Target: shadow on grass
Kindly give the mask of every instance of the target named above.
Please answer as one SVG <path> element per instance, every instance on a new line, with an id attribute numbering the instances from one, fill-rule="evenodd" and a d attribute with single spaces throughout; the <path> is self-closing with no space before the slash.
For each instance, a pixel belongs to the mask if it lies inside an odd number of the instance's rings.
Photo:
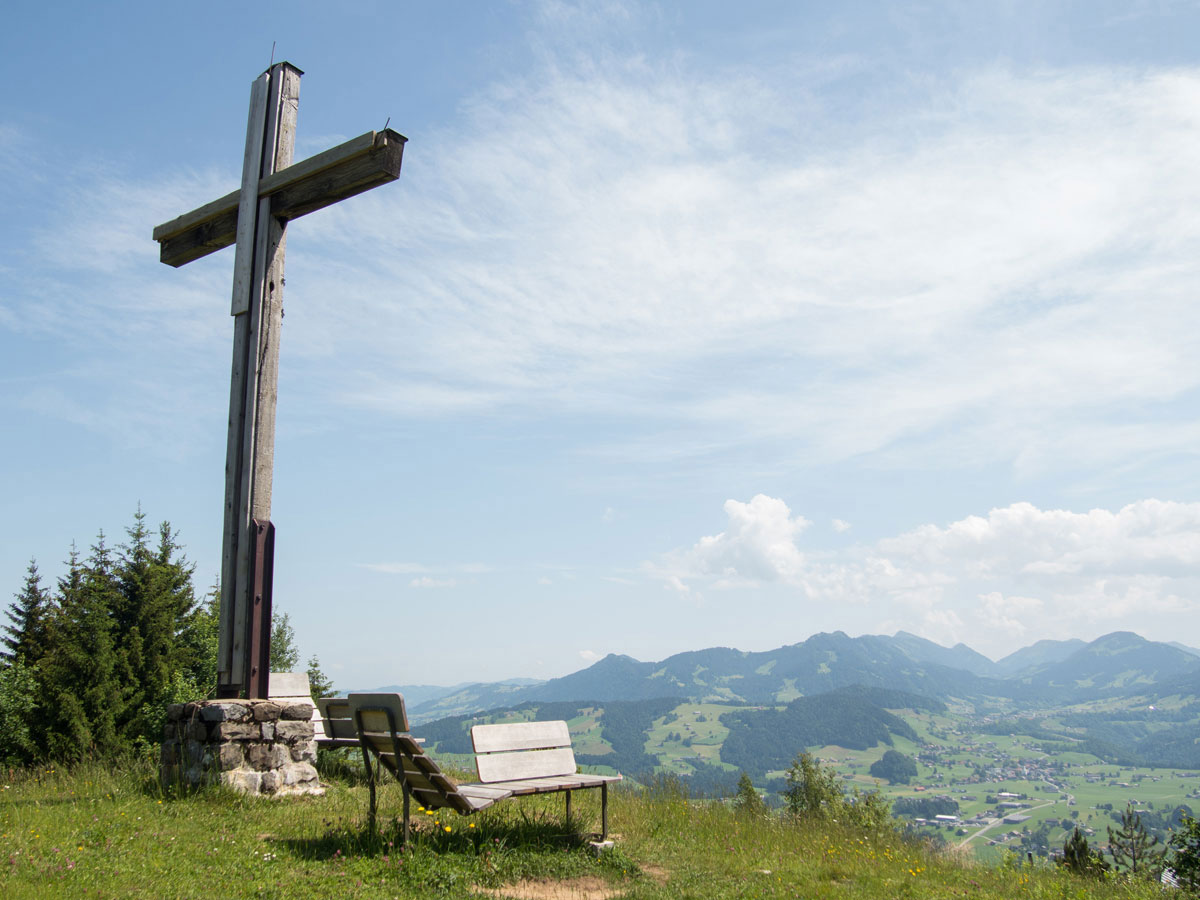
<path id="1" fill-rule="evenodd" d="M 588 837 L 575 830 L 565 832 L 562 823 L 522 814 L 517 821 L 471 820 L 450 813 L 443 815 L 414 817 L 409 849 L 436 853 L 472 856 L 512 851 L 558 854 L 580 850 Z M 279 839 L 277 843 L 302 859 L 320 861 L 339 858 L 388 856 L 403 850 L 402 825 L 399 820 L 381 821 L 377 830 L 371 830 L 360 820 L 323 820 L 324 832 L 315 838 Z"/>

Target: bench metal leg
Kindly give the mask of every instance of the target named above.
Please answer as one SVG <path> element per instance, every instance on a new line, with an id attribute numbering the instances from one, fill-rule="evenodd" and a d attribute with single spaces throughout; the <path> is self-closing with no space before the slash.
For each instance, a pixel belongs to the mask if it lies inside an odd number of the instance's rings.
<path id="1" fill-rule="evenodd" d="M 608 826 L 608 812 L 607 808 L 608 798 L 608 784 L 605 782 L 601 784 L 602 808 L 602 827 L 600 840 L 603 841 L 607 840 Z"/>
<path id="2" fill-rule="evenodd" d="M 370 832 L 374 833 L 375 829 L 376 815 L 376 792 L 375 775 L 372 768 L 370 754 L 365 744 L 361 747 L 368 781 L 369 795 L 369 819 L 368 823 Z"/>
<path id="3" fill-rule="evenodd" d="M 565 793 L 565 815 L 567 828 L 570 829 L 571 817 L 571 810 L 572 792 L 568 789 Z"/>
<path id="4" fill-rule="evenodd" d="M 403 842 L 405 846 L 409 843 L 410 835 L 410 802 L 411 792 L 407 780 L 403 784 Z"/>

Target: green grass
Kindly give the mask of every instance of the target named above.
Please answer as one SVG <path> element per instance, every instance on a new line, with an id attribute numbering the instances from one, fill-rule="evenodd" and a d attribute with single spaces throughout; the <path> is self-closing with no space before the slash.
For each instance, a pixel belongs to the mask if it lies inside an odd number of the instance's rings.
<path id="1" fill-rule="evenodd" d="M 331 782 L 326 797 L 279 800 L 248 799 L 216 788 L 181 796 L 163 795 L 145 762 L 113 767 L 92 764 L 69 772 L 53 767 L 11 772 L 0 783 L 0 891 L 2 897 L 472 897 L 476 887 L 498 887 L 527 878 L 553 884 L 587 876 L 630 898 L 950 898 L 1135 898 L 1161 896 L 1153 885 L 1080 881 L 1048 867 L 987 867 L 904 840 L 895 832 L 873 837 L 832 823 L 799 823 L 778 817 L 747 818 L 718 802 L 697 802 L 670 791 L 613 790 L 610 801 L 611 825 L 618 836 L 616 850 L 594 859 L 581 832 L 564 828 L 561 796 L 511 800 L 473 817 L 419 813 L 420 826 L 409 848 L 400 848 L 393 815 L 399 810 L 399 790 L 393 783 L 380 789 L 381 829 L 375 834 L 365 828 L 366 789 L 352 780 Z M 574 822 L 585 829 L 598 825 L 598 792 L 585 791 L 576 796 Z"/>

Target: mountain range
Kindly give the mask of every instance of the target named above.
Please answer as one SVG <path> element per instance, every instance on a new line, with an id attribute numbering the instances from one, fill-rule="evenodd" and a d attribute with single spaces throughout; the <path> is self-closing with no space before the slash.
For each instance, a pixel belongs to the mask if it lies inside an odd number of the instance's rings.
<path id="1" fill-rule="evenodd" d="M 982 708 L 998 704 L 1076 703 L 1096 699 L 1144 694 L 1152 696 L 1180 693 L 1195 695 L 1200 687 L 1200 651 L 1180 645 L 1149 641 L 1132 632 L 1115 632 L 1093 640 L 1041 640 L 995 662 L 961 643 L 949 648 L 904 631 L 891 636 L 868 635 L 852 638 L 841 632 L 819 633 L 802 642 L 759 653 L 719 647 L 680 653 L 658 662 L 645 662 L 614 653 L 577 672 L 543 682 L 515 678 L 504 682 L 460 684 L 448 687 L 390 685 L 380 689 L 405 694 L 413 722 L 426 722 L 447 716 L 471 714 L 527 702 L 643 700 L 670 697 L 738 704 L 782 705 L 799 698 L 857 685 L 903 691 L 939 700 L 967 700 Z"/>

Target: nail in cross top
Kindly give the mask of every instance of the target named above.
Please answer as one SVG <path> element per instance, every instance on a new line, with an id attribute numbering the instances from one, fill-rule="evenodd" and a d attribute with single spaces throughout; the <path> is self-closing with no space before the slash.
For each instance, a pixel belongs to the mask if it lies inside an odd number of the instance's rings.
<path id="1" fill-rule="evenodd" d="M 231 314 L 235 320 L 227 452 L 218 663 L 218 696 L 267 698 L 274 531 L 270 513 L 286 224 L 293 219 L 398 178 L 406 138 L 392 130 L 373 131 L 293 165 L 292 160 L 301 71 L 287 62 L 274 65 L 253 82 L 241 189 L 153 229 L 162 262 L 177 267 L 236 243 Z"/>

